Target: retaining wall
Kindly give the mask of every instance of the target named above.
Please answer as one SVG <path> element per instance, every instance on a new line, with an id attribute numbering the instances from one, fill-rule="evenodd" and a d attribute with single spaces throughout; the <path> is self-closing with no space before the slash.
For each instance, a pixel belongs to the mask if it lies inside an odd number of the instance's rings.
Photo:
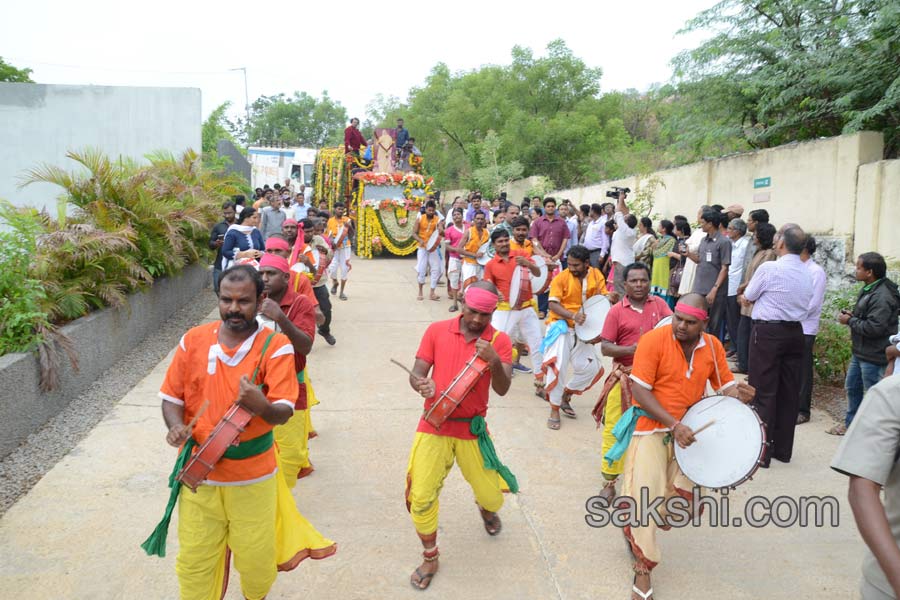
<path id="1" fill-rule="evenodd" d="M 180 275 L 157 280 L 149 289 L 129 296 L 129 306 L 118 309 L 106 309 L 92 313 L 63 327 L 61 331 L 72 340 L 78 354 L 79 370 L 74 372 L 66 357 L 62 361 L 61 386 L 53 392 L 43 393 L 39 389 L 40 368 L 37 352 L 0 355 L 0 458 L 5 457 L 67 405 L 69 401 L 82 393 L 106 371 L 146 337 L 151 334 L 176 311 L 191 302 L 209 286 L 211 279 L 207 266 L 199 264 L 187 267 Z"/>

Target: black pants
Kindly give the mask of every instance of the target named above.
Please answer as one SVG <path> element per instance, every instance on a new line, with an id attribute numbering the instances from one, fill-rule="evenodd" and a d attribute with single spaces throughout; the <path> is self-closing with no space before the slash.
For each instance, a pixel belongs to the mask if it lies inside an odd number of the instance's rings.
<path id="1" fill-rule="evenodd" d="M 591 266 L 595 268 L 600 268 L 600 264 L 602 257 L 602 249 L 590 249 L 589 261 Z"/>
<path id="2" fill-rule="evenodd" d="M 816 335 L 804 335 L 804 350 L 801 371 L 801 382 L 799 395 L 800 399 L 799 408 L 799 413 L 809 417 L 811 412 L 811 405 L 813 384 L 814 368 L 814 347 Z"/>
<path id="3" fill-rule="evenodd" d="M 789 462 L 792 455 L 794 435 L 799 406 L 800 377 L 804 348 L 804 336 L 800 323 L 770 323 L 759 321 L 753 323 L 753 331 L 750 341 L 748 383 L 756 388 L 756 395 L 753 404 L 766 427 L 768 440 L 770 444 L 763 460 L 763 465 L 767 467 L 772 456 L 783 462 Z"/>
<path id="4" fill-rule="evenodd" d="M 548 314 L 549 308 L 549 291 L 537 295 L 538 305 L 538 311 L 543 314 Z"/>
<path id="5" fill-rule="evenodd" d="M 721 340 L 721 327 L 725 318 L 726 294 L 721 290 L 717 292 L 715 300 L 709 308 L 709 319 L 707 327 L 707 332 L 715 336 Z"/>
<path id="6" fill-rule="evenodd" d="M 726 317 L 726 322 L 728 335 L 731 341 L 731 349 L 737 351 L 739 335 L 740 309 L 740 305 L 737 299 L 737 295 L 732 296 L 727 296 L 725 309 Z"/>
<path id="7" fill-rule="evenodd" d="M 314 287 L 313 290 L 316 298 L 319 303 L 319 307 L 326 318 L 323 323 L 318 329 L 319 333 L 324 337 L 330 334 L 330 326 L 332 319 L 332 307 L 328 290 L 327 284 Z"/>
<path id="8" fill-rule="evenodd" d="M 738 361 L 738 368 L 741 373 L 747 373 L 749 360 L 749 344 L 752 333 L 752 320 L 750 316 L 740 315 L 738 330 L 737 355 Z"/>

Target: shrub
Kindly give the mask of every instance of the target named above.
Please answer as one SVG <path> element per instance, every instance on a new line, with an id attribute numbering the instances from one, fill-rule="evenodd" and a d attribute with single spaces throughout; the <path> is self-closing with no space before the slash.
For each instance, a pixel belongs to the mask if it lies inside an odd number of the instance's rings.
<path id="1" fill-rule="evenodd" d="M 851 310 L 854 306 L 862 284 L 857 284 L 840 288 L 826 293 L 820 320 L 820 326 L 814 349 L 814 366 L 817 379 L 819 383 L 827 385 L 842 385 L 846 374 L 847 367 L 852 356 L 852 349 L 849 328 L 836 322 L 836 315 L 842 310 Z"/>
<path id="2" fill-rule="evenodd" d="M 127 294 L 153 282 L 155 278 L 171 275 L 207 256 L 208 229 L 218 219 L 221 202 L 239 191 L 240 180 L 204 169 L 197 154 L 189 150 L 177 158 L 161 152 L 147 157 L 151 163 L 146 167 L 129 160 L 111 160 L 99 151 L 90 149 L 66 154 L 85 168 L 72 173 L 56 166 L 43 165 L 28 172 L 22 183 L 49 182 L 64 188 L 56 218 L 32 208 L 17 208 L 6 202 L 0 206 L 0 227 L 5 226 L 0 238 L 0 354 L 37 348 L 41 357 L 43 388 L 52 388 L 60 360 L 58 346 L 67 351 L 75 365 L 73 349 L 54 327 L 101 307 L 126 305 Z"/>

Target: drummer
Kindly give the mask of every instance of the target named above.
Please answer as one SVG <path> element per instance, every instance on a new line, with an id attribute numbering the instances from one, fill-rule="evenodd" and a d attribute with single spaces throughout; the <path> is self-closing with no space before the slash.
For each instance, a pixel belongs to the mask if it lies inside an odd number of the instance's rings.
<path id="1" fill-rule="evenodd" d="M 486 219 L 482 210 L 474 213 L 474 225 L 467 230 L 461 242 L 459 253 L 463 258 L 462 271 L 462 288 L 463 292 L 471 283 L 482 279 L 484 267 L 477 261 L 485 255 L 482 248 L 489 242 L 489 233 L 486 228 Z"/>
<path id="2" fill-rule="evenodd" d="M 746 403 L 752 401 L 755 390 L 744 382 L 736 384 L 726 359 L 724 349 L 716 337 L 705 333 L 708 317 L 708 303 L 700 294 L 689 294 L 682 297 L 676 305 L 672 323 L 645 333 L 640 339 L 635 353 L 631 378 L 633 382 L 633 406 L 622 417 L 629 425 L 628 430 L 604 457 L 618 459 L 624 449 L 623 496 L 639 499 L 645 487 L 651 501 L 660 498 L 668 499 L 676 494 L 690 501 L 695 485 L 681 471 L 674 459 L 673 441 L 685 448 L 695 441 L 692 429 L 679 422 L 687 410 L 702 399 L 708 382 L 719 394 L 735 397 Z M 650 574 L 662 558 L 656 537 L 658 526 L 653 518 L 649 518 L 647 527 L 625 527 L 623 531 L 634 558 L 633 599 L 649 599 L 653 593 Z M 639 522 L 644 515 L 635 514 L 635 522 Z M 664 506 L 660 515 L 666 517 Z"/>
<path id="3" fill-rule="evenodd" d="M 500 301 L 492 319 L 492 326 L 513 338 L 514 332 L 522 334 L 531 350 L 532 372 L 535 378 L 535 387 L 539 390 L 543 387 L 541 343 L 542 339 L 541 326 L 536 313 L 536 303 L 531 290 L 531 276 L 522 273 L 523 266 L 533 276 L 538 276 L 541 271 L 523 250 L 511 250 L 509 234 L 505 229 L 496 229 L 491 236 L 491 241 L 497 253 L 485 267 L 484 280 L 492 283 L 499 289 Z M 528 369 L 517 362 L 514 368 Z M 515 288 L 516 298 L 512 298 L 511 292 Z"/>
<path id="4" fill-rule="evenodd" d="M 632 399 L 630 374 L 638 341 L 644 333 L 651 331 L 661 320 L 673 313 L 664 300 L 650 294 L 650 273 L 647 265 L 637 261 L 625 267 L 623 274 L 625 297 L 611 308 L 604 323 L 601 338 L 601 354 L 613 358 L 612 371 L 606 380 L 594 414 L 596 420 L 603 423 L 602 446 L 601 458 L 617 441 L 611 432 L 624 411 L 630 407 Z M 601 495 L 612 501 L 616 494 L 615 484 L 622 471 L 622 460 L 610 462 L 601 459 L 601 472 L 606 483 Z"/>
<path id="5" fill-rule="evenodd" d="M 592 342 L 578 339 L 573 328 L 586 322 L 586 313 L 581 309 L 586 300 L 594 296 L 609 294 L 604 277 L 600 271 L 589 266 L 589 252 L 584 246 L 576 245 L 569 250 L 567 257 L 568 266 L 555 277 L 550 285 L 548 326 L 541 348 L 543 355 L 543 371 L 551 409 L 547 425 L 551 430 L 560 429 L 560 412 L 571 418 L 577 417 L 569 402 L 572 393 L 581 394 L 591 388 L 602 376 L 603 371 Z M 571 365 L 573 372 L 571 378 L 567 372 Z M 596 331 L 598 340 L 600 331 Z"/>
<path id="6" fill-rule="evenodd" d="M 438 569 L 437 529 L 440 490 L 455 460 L 474 493 L 487 533 L 493 537 L 501 532 L 501 522 L 497 512 L 503 504 L 503 481 L 513 493 L 518 490 L 514 477 L 497 459 L 496 454 L 482 455 L 482 448 L 494 450 L 484 422 L 490 389 L 502 396 L 506 394 L 511 384 L 511 344 L 507 335 L 494 329 L 490 322 L 499 300 L 496 287 L 489 282 L 475 282 L 466 290 L 462 304 L 461 316 L 431 324 L 422 337 L 409 383 L 426 401 L 426 410 L 436 402 L 438 394 L 449 389 L 453 381 L 476 354 L 490 365 L 489 371 L 484 374 L 438 431 L 424 419 L 420 419 L 409 459 L 406 483 L 406 503 L 424 550 L 424 561 L 410 577 L 411 584 L 418 589 L 427 589 Z M 492 469 L 485 466 L 486 459 L 491 459 Z"/>
<path id="7" fill-rule="evenodd" d="M 430 279 L 430 300 L 438 301 L 441 297 L 436 294 L 437 283 L 442 271 L 442 266 L 440 254 L 438 250 L 440 239 L 443 234 L 444 226 L 442 220 L 435 214 L 436 205 L 434 200 L 428 200 L 425 205 L 425 212 L 417 215 L 413 236 L 418 245 L 417 252 L 418 295 L 417 300 L 424 300 L 423 289 L 429 267 L 431 272 Z"/>

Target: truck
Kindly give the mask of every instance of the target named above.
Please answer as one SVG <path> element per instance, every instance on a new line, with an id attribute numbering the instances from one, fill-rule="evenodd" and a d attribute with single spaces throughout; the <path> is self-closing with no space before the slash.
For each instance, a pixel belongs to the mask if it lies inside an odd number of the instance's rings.
<path id="1" fill-rule="evenodd" d="M 267 184 L 272 188 L 277 183 L 283 185 L 286 179 L 290 179 L 295 191 L 299 190 L 301 184 L 305 186 L 304 191 L 307 204 L 311 201 L 313 190 L 313 178 L 317 149 L 311 148 L 259 145 L 248 147 L 248 157 L 251 167 L 251 185 L 252 189 L 261 188 Z"/>

